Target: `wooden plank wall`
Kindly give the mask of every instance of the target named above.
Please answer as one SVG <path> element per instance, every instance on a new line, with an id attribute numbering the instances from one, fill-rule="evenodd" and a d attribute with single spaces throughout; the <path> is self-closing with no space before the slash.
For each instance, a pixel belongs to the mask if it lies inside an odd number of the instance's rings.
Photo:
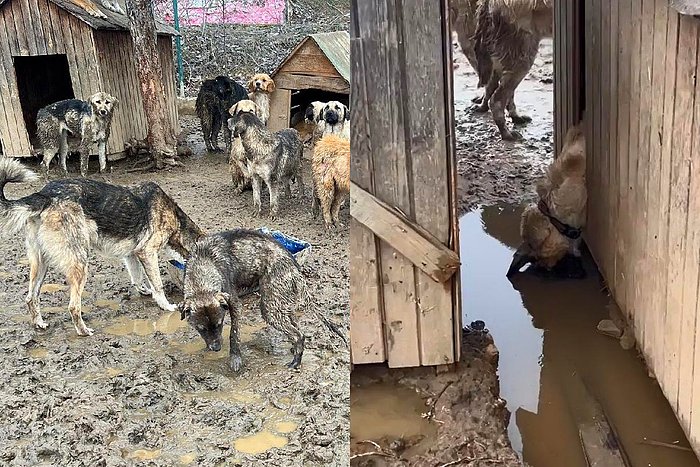
<path id="1" fill-rule="evenodd" d="M 445 30 L 447 23 L 445 2 L 380 0 L 373 2 L 353 0 L 351 4 L 351 54 L 352 60 L 351 123 L 353 128 L 351 178 L 358 185 L 389 205 L 398 209 L 446 245 L 452 246 L 454 215 L 450 204 L 454 186 L 450 171 L 447 129 L 453 127 L 448 107 L 452 105 L 452 97 L 441 84 L 446 82 L 445 73 L 451 73 L 451 60 L 444 60 L 452 48 Z M 351 338 L 353 363 L 388 362 L 389 367 L 401 367 L 452 363 L 458 350 L 455 340 L 459 326 L 459 302 L 452 289 L 458 274 L 444 284 L 434 282 L 388 244 L 380 240 L 353 219 L 351 226 L 350 250 L 351 266 Z"/>
<path id="2" fill-rule="evenodd" d="M 641 349 L 696 452 L 700 455 L 700 325 L 698 318 L 700 266 L 700 90 L 696 77 L 700 74 L 700 19 L 680 15 L 664 0 L 584 0 L 586 66 L 583 90 L 586 94 L 585 125 L 587 141 L 589 204 L 586 240 L 613 296 L 632 322 Z M 557 2 L 557 23 L 555 27 L 564 43 L 557 45 L 557 64 L 556 134 L 560 139 L 570 121 L 568 104 L 582 91 L 564 79 L 568 70 L 565 51 L 576 39 L 564 29 L 570 15 L 568 2 Z"/>
<path id="3" fill-rule="evenodd" d="M 20 0 L 8 2 L 0 10 L 0 134 L 6 154 L 10 156 L 29 156 L 31 152 L 29 138 L 24 124 L 12 56 L 21 56 L 55 54 L 67 54 L 73 88 L 75 96 L 86 96 L 96 92 L 100 86 L 100 71 L 97 65 L 97 57 L 90 27 L 47 0 Z"/>

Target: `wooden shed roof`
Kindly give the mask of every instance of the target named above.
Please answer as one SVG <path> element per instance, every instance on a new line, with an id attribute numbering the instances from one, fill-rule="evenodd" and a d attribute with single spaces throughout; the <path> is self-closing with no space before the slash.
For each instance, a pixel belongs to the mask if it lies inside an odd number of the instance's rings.
<path id="1" fill-rule="evenodd" d="M 700 0 L 671 0 L 670 3 L 671 7 L 675 9 L 680 13 L 686 15 L 700 15 Z"/>
<path id="2" fill-rule="evenodd" d="M 348 31 L 338 31 L 334 32 L 312 34 L 303 39 L 281 63 L 272 74 L 272 77 L 288 62 L 293 58 L 298 50 L 299 50 L 310 40 L 315 42 L 332 64 L 335 69 L 342 78 L 349 84 L 350 82 L 350 39 Z"/>
<path id="3" fill-rule="evenodd" d="M 94 0 L 50 0 L 50 1 L 79 19 L 94 29 L 101 30 L 129 30 L 129 21 L 127 16 L 108 10 Z M 179 35 L 178 31 L 171 26 L 157 19 L 156 24 L 157 33 L 165 35 Z M 13 0 L 0 0 L 0 8 L 6 3 L 8 3 Z"/>

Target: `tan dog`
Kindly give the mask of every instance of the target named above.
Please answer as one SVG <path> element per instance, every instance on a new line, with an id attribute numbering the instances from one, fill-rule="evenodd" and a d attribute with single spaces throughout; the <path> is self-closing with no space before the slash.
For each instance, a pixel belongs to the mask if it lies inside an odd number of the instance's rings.
<path id="1" fill-rule="evenodd" d="M 585 138 L 580 126 L 569 128 L 560 156 L 549 166 L 543 179 L 538 183 L 537 190 L 540 200 L 537 204 L 530 204 L 522 214 L 520 230 L 523 241 L 515 253 L 507 275 L 512 276 L 528 263 L 535 263 L 550 272 L 569 252 L 578 258 L 580 254 L 581 230 L 585 227 L 587 199 L 586 177 Z"/>
<path id="2" fill-rule="evenodd" d="M 276 88 L 275 83 L 268 74 L 260 73 L 253 76 L 248 83 L 249 97 L 258 107 L 260 112 L 259 118 L 266 126 L 270 115 L 270 95 Z"/>
<path id="3" fill-rule="evenodd" d="M 312 214 L 317 217 L 319 201 L 322 210 L 326 229 L 341 225 L 338 218 L 340 207 L 350 193 L 350 141 L 338 135 L 332 134 L 326 134 L 318 141 L 313 151 L 312 164 L 313 191 Z"/>
<path id="4" fill-rule="evenodd" d="M 229 165 L 235 194 L 239 194 L 248 187 L 250 186 L 250 174 L 247 167 L 245 153 L 240 137 L 233 136 L 229 160 Z M 252 100 L 242 100 L 232 106 L 229 110 L 229 115 L 234 116 L 244 112 L 248 112 L 261 118 L 260 108 Z"/>

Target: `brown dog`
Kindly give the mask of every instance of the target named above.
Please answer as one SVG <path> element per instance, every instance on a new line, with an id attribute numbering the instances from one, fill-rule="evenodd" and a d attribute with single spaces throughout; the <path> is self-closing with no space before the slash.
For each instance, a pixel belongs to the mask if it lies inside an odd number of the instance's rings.
<path id="1" fill-rule="evenodd" d="M 334 226 L 341 226 L 338 217 L 340 208 L 350 191 L 350 141 L 342 136 L 331 134 L 326 134 L 317 142 L 313 152 L 312 163 L 313 193 L 312 212 L 315 218 L 318 214 L 318 204 L 320 203 L 326 227 L 330 229 Z"/>
<path id="2" fill-rule="evenodd" d="M 521 216 L 521 235 L 523 242 L 515 253 L 507 275 L 512 276 L 528 263 L 535 263 L 550 272 L 570 252 L 577 259 L 580 255 L 581 230 L 585 227 L 587 199 L 586 175 L 585 138 L 580 126 L 569 128 L 560 156 L 549 166 L 543 179 L 538 183 L 537 190 L 540 199 L 538 203 L 529 205 Z"/>
<path id="3" fill-rule="evenodd" d="M 253 76 L 248 83 L 249 97 L 258 107 L 260 112 L 259 118 L 266 126 L 268 121 L 270 113 L 270 95 L 276 88 L 275 83 L 268 74 L 260 73 Z"/>

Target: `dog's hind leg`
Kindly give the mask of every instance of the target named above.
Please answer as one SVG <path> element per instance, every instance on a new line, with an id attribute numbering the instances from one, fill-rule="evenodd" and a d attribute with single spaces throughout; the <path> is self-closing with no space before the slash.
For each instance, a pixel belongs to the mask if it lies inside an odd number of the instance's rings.
<path id="1" fill-rule="evenodd" d="M 137 258 L 140 260 L 151 287 L 152 295 L 159 307 L 166 311 L 172 312 L 177 310 L 177 306 L 169 302 L 165 295 L 158 262 L 158 256 L 156 251 L 143 250 L 136 253 Z"/>
<path id="2" fill-rule="evenodd" d="M 253 192 L 253 205 L 257 216 L 261 216 L 262 212 L 261 198 L 262 180 L 257 174 L 253 174 L 251 181 Z"/>
<path id="3" fill-rule="evenodd" d="M 62 129 L 60 137 L 60 148 L 59 152 L 61 169 L 65 177 L 68 174 L 66 162 L 68 149 L 68 134 L 66 129 Z"/>
<path id="4" fill-rule="evenodd" d="M 77 262 L 69 267 L 66 276 L 66 280 L 69 286 L 70 294 L 69 310 L 71 314 L 72 320 L 78 336 L 91 336 L 94 331 L 86 326 L 82 318 L 81 305 L 81 298 L 87 279 L 87 265 Z"/>
<path id="5" fill-rule="evenodd" d="M 141 295 L 148 296 L 152 295 L 152 292 L 145 278 L 143 268 L 138 259 L 133 254 L 124 258 L 125 266 L 129 274 L 132 285 L 134 286 Z"/>
<path id="6" fill-rule="evenodd" d="M 201 123 L 205 145 L 208 152 L 213 152 L 213 149 L 211 141 L 212 133 L 212 117 L 210 113 L 201 118 Z"/>
<path id="7" fill-rule="evenodd" d="M 39 247 L 29 240 L 36 238 L 36 232 L 29 231 L 26 243 L 30 268 L 29 281 L 29 290 L 25 301 L 27 305 L 32 324 L 37 328 L 41 329 L 45 329 L 49 326 L 43 319 L 40 309 L 39 298 L 40 290 L 48 270 L 48 266 L 40 251 Z"/>
<path id="8" fill-rule="evenodd" d="M 212 151 L 215 152 L 223 152 L 223 150 L 218 147 L 218 136 L 222 126 L 222 120 L 221 116 L 213 115 L 212 118 L 211 143 Z"/>
<path id="9" fill-rule="evenodd" d="M 478 113 L 483 113 L 489 110 L 489 101 L 495 91 L 498 87 L 501 76 L 499 71 L 494 70 L 485 88 L 484 94 L 481 100 L 477 103 L 471 106 L 471 110 Z"/>
<path id="10" fill-rule="evenodd" d="M 347 196 L 347 194 L 336 189 L 336 193 L 331 206 L 331 217 L 333 222 L 337 227 L 341 227 L 342 225 L 339 220 L 339 211 Z"/>
<path id="11" fill-rule="evenodd" d="M 516 106 L 514 102 L 514 96 L 509 101 L 506 107 L 509 115 L 514 124 L 524 124 L 532 122 L 532 118 L 526 115 L 520 115 L 518 114 Z"/>
<path id="12" fill-rule="evenodd" d="M 89 159 L 90 155 L 90 143 L 87 136 L 83 136 L 79 149 L 80 157 L 80 173 L 82 177 L 87 177 Z"/>
<path id="13" fill-rule="evenodd" d="M 331 229 L 333 226 L 333 220 L 331 214 L 332 207 L 333 201 L 336 196 L 336 190 L 332 180 L 330 186 L 323 186 L 319 192 L 319 197 L 323 216 L 325 225 L 327 229 Z"/>
<path id="14" fill-rule="evenodd" d="M 266 184 L 268 188 L 270 200 L 270 212 L 269 216 L 271 220 L 274 220 L 278 213 L 279 207 L 279 199 L 280 183 L 284 182 L 288 184 L 288 181 L 272 180 L 266 180 Z"/>
<path id="15" fill-rule="evenodd" d="M 523 67 L 516 71 L 506 71 L 501 75 L 500 84 L 489 101 L 489 103 L 494 121 L 498 128 L 502 139 L 511 141 L 523 138 L 517 131 L 510 131 L 507 127 L 505 119 L 505 106 L 513 99 L 514 91 L 522 80 L 527 74 L 529 67 Z"/>

